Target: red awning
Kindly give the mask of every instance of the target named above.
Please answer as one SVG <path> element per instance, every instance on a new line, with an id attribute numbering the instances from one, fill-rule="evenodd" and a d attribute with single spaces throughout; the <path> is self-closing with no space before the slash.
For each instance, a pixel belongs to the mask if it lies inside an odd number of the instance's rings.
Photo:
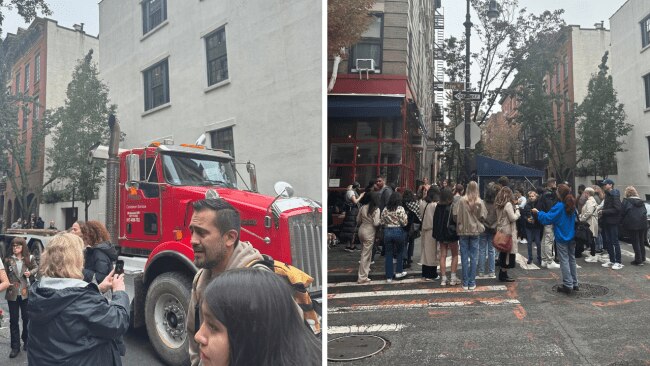
<path id="1" fill-rule="evenodd" d="M 365 72 L 360 80 L 359 74 L 338 74 L 334 88 L 328 95 L 352 95 L 381 96 L 401 96 L 409 99 L 413 99 L 408 82 L 407 76 L 401 75 L 376 75 L 370 74 L 366 80 Z"/>

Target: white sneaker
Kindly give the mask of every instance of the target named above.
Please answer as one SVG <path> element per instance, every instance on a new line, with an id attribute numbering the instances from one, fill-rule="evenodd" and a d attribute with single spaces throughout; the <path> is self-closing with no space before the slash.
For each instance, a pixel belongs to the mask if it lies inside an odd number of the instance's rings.
<path id="1" fill-rule="evenodd" d="M 554 262 L 550 262 L 552 263 L 547 264 L 547 268 L 550 269 L 559 269 L 560 267 L 560 265 Z"/>
<path id="2" fill-rule="evenodd" d="M 441 284 L 441 286 L 445 286 L 447 285 L 447 281 L 448 281 L 446 276 L 443 276 L 441 280 L 440 286 Z"/>
<path id="3" fill-rule="evenodd" d="M 405 271 L 402 272 L 397 274 L 395 274 L 395 278 L 398 279 L 404 278 L 407 274 L 407 272 Z"/>
<path id="4" fill-rule="evenodd" d="M 453 276 L 450 281 L 448 285 L 455 286 L 461 283 L 461 282 L 457 277 Z"/>
<path id="5" fill-rule="evenodd" d="M 393 279 L 387 279 L 386 282 L 388 283 L 392 283 L 393 281 Z"/>
<path id="6" fill-rule="evenodd" d="M 477 279 L 481 279 L 486 278 L 486 275 L 484 273 L 480 272 L 479 272 L 476 277 Z"/>
<path id="7" fill-rule="evenodd" d="M 543 261 L 541 263 L 541 268 L 548 268 L 548 263 Z"/>
<path id="8" fill-rule="evenodd" d="M 614 270 L 619 270 L 623 268 L 625 266 L 620 263 L 615 263 L 610 267 Z"/>
<path id="9" fill-rule="evenodd" d="M 527 238 L 526 240 L 525 238 L 521 240 L 520 243 L 523 244 L 527 244 L 528 243 Z"/>
<path id="10" fill-rule="evenodd" d="M 486 277 L 487 278 L 492 279 L 496 278 L 496 274 L 494 272 L 490 272 Z"/>
<path id="11" fill-rule="evenodd" d="M 470 285 L 468 288 L 468 290 L 472 291 L 476 289 L 476 285 Z"/>
<path id="12" fill-rule="evenodd" d="M 613 263 L 608 261 L 608 262 L 602 264 L 602 267 L 609 268 L 607 267 L 611 267 L 615 264 Z"/>
<path id="13" fill-rule="evenodd" d="M 585 262 L 590 263 L 594 263 L 598 262 L 598 256 L 596 255 L 592 256 L 589 256 L 585 257 Z"/>
<path id="14" fill-rule="evenodd" d="M 598 256 L 598 261 L 602 263 L 608 263 L 610 262 L 608 254 L 601 254 L 599 255 Z"/>

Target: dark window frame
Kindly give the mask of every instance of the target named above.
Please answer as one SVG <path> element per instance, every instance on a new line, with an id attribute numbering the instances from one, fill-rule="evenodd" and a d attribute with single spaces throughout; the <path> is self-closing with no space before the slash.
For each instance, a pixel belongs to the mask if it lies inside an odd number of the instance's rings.
<path id="1" fill-rule="evenodd" d="M 15 78 L 15 95 L 18 95 L 20 92 L 20 86 L 21 76 L 20 72 L 17 72 Z"/>
<path id="2" fill-rule="evenodd" d="M 24 68 L 25 71 L 24 86 L 23 90 L 26 92 L 29 91 L 30 85 L 30 65 L 31 64 L 27 63 Z"/>
<path id="3" fill-rule="evenodd" d="M 34 66 L 35 64 L 34 71 L 34 83 L 36 83 L 40 81 L 40 64 L 41 58 L 40 53 L 35 56 Z"/>
<path id="4" fill-rule="evenodd" d="M 650 45 L 650 15 L 648 15 L 640 22 L 642 41 L 642 48 L 644 48 L 649 45 Z"/>
<path id="5" fill-rule="evenodd" d="M 212 148 L 224 150 L 228 150 L 233 158 L 235 157 L 234 127 L 235 126 L 230 126 L 222 128 L 216 130 L 210 131 L 210 136 L 211 140 Z"/>
<path id="6" fill-rule="evenodd" d="M 144 89 L 144 110 L 147 111 L 170 102 L 169 81 L 169 67 L 168 60 L 167 58 L 151 66 L 143 71 Z M 158 102 L 157 93 L 157 88 L 160 88 L 160 92 L 162 93 L 162 99 Z M 160 67 L 160 81 L 155 80 L 157 76 L 156 73 Z"/>
<path id="7" fill-rule="evenodd" d="M 229 79 L 228 59 L 226 27 L 224 25 L 205 37 L 206 56 L 207 66 L 207 75 L 208 87 Z M 223 43 L 223 53 L 219 49 L 222 41 Z M 211 45 L 211 42 L 216 39 L 216 44 Z"/>
<path id="8" fill-rule="evenodd" d="M 647 74 L 643 76 L 645 93 L 645 109 L 650 108 L 650 73 Z"/>
<path id="9" fill-rule="evenodd" d="M 167 0 L 142 0 L 142 12 L 143 34 L 144 35 L 148 33 L 154 29 L 167 20 Z M 160 19 L 153 18 L 156 16 L 156 13 L 152 13 L 152 2 L 155 6 L 155 3 L 159 1 L 160 3 Z M 159 9 L 153 9 L 157 11 Z"/>
<path id="10" fill-rule="evenodd" d="M 356 66 L 357 52 L 356 47 L 361 44 L 365 44 L 373 46 L 379 45 L 379 52 L 378 59 L 374 66 L 375 66 L 375 73 L 381 73 L 383 64 L 383 52 L 384 30 L 384 23 L 385 19 L 383 13 L 371 13 L 370 15 L 377 18 L 381 19 L 380 32 L 379 38 L 373 37 L 364 37 L 362 36 L 358 42 L 350 48 L 349 66 L 348 64 L 349 73 L 356 72 Z M 376 21 L 375 19 L 370 21 Z"/>

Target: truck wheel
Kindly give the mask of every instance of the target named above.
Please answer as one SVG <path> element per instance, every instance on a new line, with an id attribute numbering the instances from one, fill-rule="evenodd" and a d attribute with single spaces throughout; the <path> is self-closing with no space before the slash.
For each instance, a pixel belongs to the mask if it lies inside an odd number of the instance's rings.
<path id="1" fill-rule="evenodd" d="M 160 274 L 151 284 L 147 292 L 145 303 L 145 321 L 148 335 L 151 343 L 159 356 L 169 365 L 186 365 L 190 364 L 186 327 L 186 319 L 191 290 L 191 278 L 181 272 L 173 272 Z"/>
<path id="2" fill-rule="evenodd" d="M 649 247 L 650 247 L 650 226 L 647 230 L 646 235 L 646 241 L 645 245 Z"/>

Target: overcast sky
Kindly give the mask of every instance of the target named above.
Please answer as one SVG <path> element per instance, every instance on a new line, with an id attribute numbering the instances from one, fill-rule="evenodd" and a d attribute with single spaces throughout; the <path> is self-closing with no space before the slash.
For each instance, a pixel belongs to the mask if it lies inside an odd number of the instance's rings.
<path id="1" fill-rule="evenodd" d="M 84 23 L 84 31 L 90 35 L 97 36 L 99 31 L 98 8 L 98 0 L 45 0 L 54 14 L 48 17 L 57 21 L 59 25 L 70 28 L 75 24 Z M 3 39 L 7 33 L 15 33 L 18 27 L 26 28 L 28 25 L 23 20 L 14 10 L 10 12 L 3 8 L 1 12 L 5 13 L 5 18 L 2 27 L 3 30 L 2 35 Z"/>

